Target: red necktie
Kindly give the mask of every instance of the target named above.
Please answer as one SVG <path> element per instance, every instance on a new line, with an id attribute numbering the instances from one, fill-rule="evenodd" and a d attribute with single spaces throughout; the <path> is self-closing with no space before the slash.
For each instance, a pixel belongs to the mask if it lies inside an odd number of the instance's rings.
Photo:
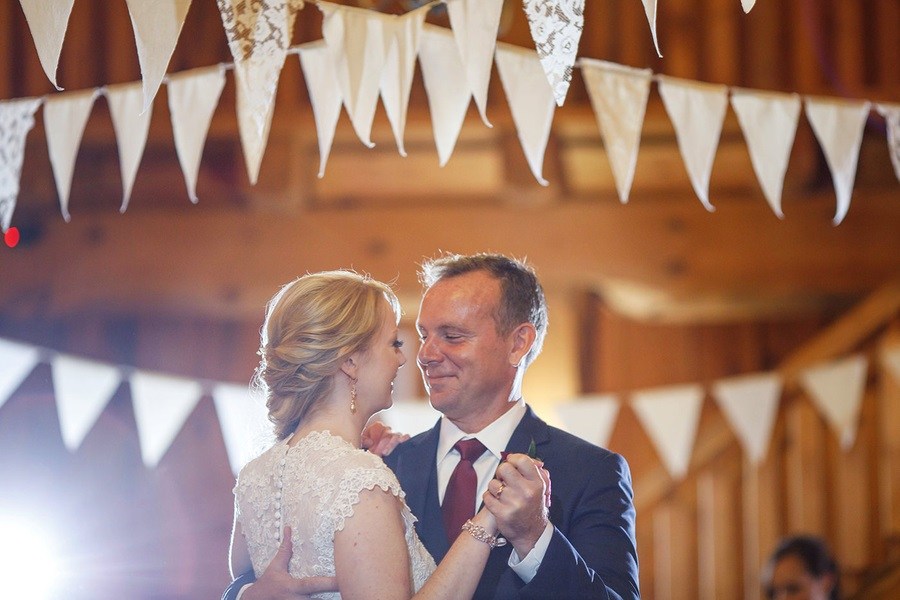
<path id="1" fill-rule="evenodd" d="M 474 438 L 466 440 L 461 440 L 453 447 L 460 453 L 460 459 L 449 480 L 442 506 L 442 516 L 448 540 L 452 545 L 466 520 L 474 517 L 475 503 L 475 495 L 477 487 L 477 475 L 472 464 L 485 452 L 486 448 L 481 442 Z"/>

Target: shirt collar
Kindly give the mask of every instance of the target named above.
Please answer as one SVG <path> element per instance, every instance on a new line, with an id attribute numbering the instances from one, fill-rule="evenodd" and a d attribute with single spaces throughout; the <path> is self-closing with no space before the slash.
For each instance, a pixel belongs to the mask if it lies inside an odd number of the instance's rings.
<path id="1" fill-rule="evenodd" d="M 512 435 L 527 410 L 524 400 L 520 399 L 503 414 L 480 431 L 473 434 L 468 434 L 459 429 L 452 421 L 445 416 L 441 420 L 440 435 L 437 450 L 437 464 L 441 463 L 459 440 L 477 437 L 496 458 L 500 460 Z"/>

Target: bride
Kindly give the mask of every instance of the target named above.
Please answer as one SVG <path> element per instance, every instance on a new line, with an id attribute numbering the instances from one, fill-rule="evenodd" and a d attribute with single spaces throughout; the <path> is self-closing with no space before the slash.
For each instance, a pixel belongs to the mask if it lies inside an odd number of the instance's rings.
<path id="1" fill-rule="evenodd" d="M 492 548 L 503 543 L 490 508 L 500 501 L 489 492 L 484 493 L 484 507 L 465 526 L 438 567 L 415 533 L 414 521 L 397 478 L 379 457 L 360 448 L 361 432 L 372 414 L 391 406 L 392 381 L 406 360 L 398 338 L 399 302 L 388 285 L 346 270 L 305 275 L 284 286 L 269 303 L 261 335 L 260 362 L 255 378 L 266 395 L 269 418 L 274 424 L 278 442 L 241 470 L 235 488 L 235 517 L 231 549 L 231 570 L 234 575 L 253 570 L 258 577 L 274 557 L 287 531 L 294 547 L 288 570 L 293 577 L 335 577 L 338 593 L 321 594 L 322 598 L 471 598 Z"/>

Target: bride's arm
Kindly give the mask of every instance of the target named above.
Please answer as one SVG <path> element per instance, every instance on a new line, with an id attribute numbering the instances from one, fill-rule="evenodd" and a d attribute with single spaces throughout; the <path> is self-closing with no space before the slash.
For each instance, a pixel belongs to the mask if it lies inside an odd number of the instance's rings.
<path id="1" fill-rule="evenodd" d="M 234 578 L 252 570 L 252 565 L 247 546 L 240 524 L 235 516 L 232 534 L 230 550 L 230 566 L 232 578 Z"/>

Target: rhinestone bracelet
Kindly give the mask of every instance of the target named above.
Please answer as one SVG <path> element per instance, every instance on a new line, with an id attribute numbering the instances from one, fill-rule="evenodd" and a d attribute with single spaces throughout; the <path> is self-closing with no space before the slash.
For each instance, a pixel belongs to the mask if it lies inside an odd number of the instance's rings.
<path id="1" fill-rule="evenodd" d="M 488 544 L 492 549 L 495 548 L 504 546 L 507 544 L 507 540 L 497 535 L 491 535 L 482 527 L 476 524 L 470 519 L 465 522 L 460 529 L 469 533 L 475 540 Z"/>

